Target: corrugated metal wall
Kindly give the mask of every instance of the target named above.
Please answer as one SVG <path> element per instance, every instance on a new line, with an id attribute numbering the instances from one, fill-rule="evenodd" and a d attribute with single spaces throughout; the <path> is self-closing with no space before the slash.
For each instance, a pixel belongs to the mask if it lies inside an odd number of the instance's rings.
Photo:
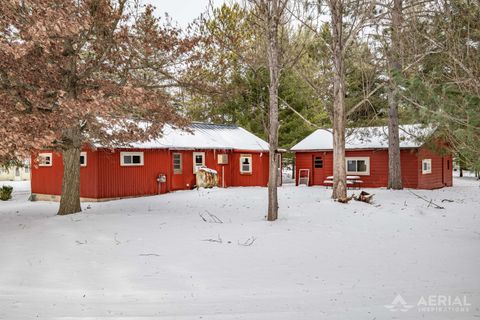
<path id="1" fill-rule="evenodd" d="M 310 169 L 310 185 L 323 185 L 323 181 L 328 176 L 333 175 L 333 154 L 331 150 L 324 152 L 297 152 L 295 157 L 296 161 L 296 182 L 298 185 L 298 173 L 300 169 Z M 346 151 L 346 157 L 370 157 L 370 175 L 361 177 L 363 187 L 386 187 L 388 183 L 388 150 L 357 150 L 353 151 Z M 419 186 L 419 170 L 421 170 L 419 163 L 419 158 L 417 155 L 417 149 L 403 149 L 401 153 L 402 179 L 405 188 L 438 188 L 438 184 L 434 181 Z M 313 163 L 314 156 L 321 156 L 323 160 L 323 170 L 315 169 Z M 437 170 L 441 173 L 442 171 L 437 169 Z"/>
<path id="2" fill-rule="evenodd" d="M 99 149 L 95 151 L 87 150 L 87 167 L 81 167 L 81 197 L 90 198 L 116 198 L 147 195 L 154 195 L 175 190 L 185 190 L 192 189 L 195 184 L 195 176 L 193 172 L 193 151 L 158 149 L 118 149 L 113 152 L 107 149 Z M 248 151 L 238 152 L 215 150 L 195 150 L 195 152 L 205 152 L 205 163 L 207 167 L 217 170 L 219 174 L 219 184 L 225 183 L 225 187 L 234 186 L 266 186 L 268 182 L 268 154 Z M 32 167 L 32 193 L 56 195 L 60 195 L 61 191 L 63 171 L 62 154 L 53 152 L 53 161 L 51 167 Z M 144 153 L 144 166 L 121 166 L 120 155 L 122 151 L 133 152 L 139 151 Z M 241 174 L 239 160 L 241 154 L 252 154 L 252 174 Z M 182 153 L 182 174 L 174 174 L 172 153 Z M 225 166 L 217 163 L 217 154 L 228 154 L 229 161 Z M 159 183 L 156 178 L 161 174 L 166 175 L 167 183 Z"/>
<path id="3" fill-rule="evenodd" d="M 46 167 L 38 165 L 35 160 L 37 155 L 36 153 L 32 155 L 31 187 L 32 193 L 37 194 L 60 195 L 61 193 L 63 176 L 63 165 L 61 153 L 49 150 L 39 152 L 41 153 L 52 153 L 52 166 Z M 84 150 L 87 154 L 87 166 L 80 168 L 80 182 L 81 180 L 80 192 L 82 197 L 91 198 L 98 198 L 98 166 L 97 153 L 89 149 Z"/>

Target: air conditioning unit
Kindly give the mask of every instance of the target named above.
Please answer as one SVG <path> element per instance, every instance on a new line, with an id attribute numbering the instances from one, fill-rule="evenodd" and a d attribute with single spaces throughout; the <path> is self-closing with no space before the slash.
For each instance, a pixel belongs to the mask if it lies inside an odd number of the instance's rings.
<path id="1" fill-rule="evenodd" d="M 223 165 L 228 164 L 228 154 L 218 154 L 217 157 L 217 162 L 218 164 L 222 164 Z"/>

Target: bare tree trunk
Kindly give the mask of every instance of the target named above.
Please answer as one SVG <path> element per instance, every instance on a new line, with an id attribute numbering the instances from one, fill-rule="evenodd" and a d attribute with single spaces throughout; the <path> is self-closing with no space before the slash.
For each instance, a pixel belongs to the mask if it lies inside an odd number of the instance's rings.
<path id="1" fill-rule="evenodd" d="M 343 49 L 344 44 L 343 37 L 343 2 L 340 0 L 332 0 L 330 2 L 333 42 L 334 77 L 334 81 L 333 85 L 334 89 L 333 116 L 333 157 L 334 163 L 333 174 L 334 176 L 332 198 L 337 199 L 347 198 L 345 158 L 345 130 L 346 122 L 345 99 L 345 75 Z"/>
<path id="2" fill-rule="evenodd" d="M 267 217 L 268 221 L 275 221 L 278 217 L 278 196 L 277 192 L 278 184 L 278 136 L 279 126 L 278 95 L 279 79 L 280 75 L 279 52 L 278 30 L 282 13 L 282 3 L 278 0 L 274 0 L 265 2 L 267 29 L 267 48 L 269 72 L 270 76 L 269 93 L 269 171 L 268 194 L 268 212 Z"/>
<path id="3" fill-rule="evenodd" d="M 399 190 L 403 188 L 401 169 L 401 159 L 400 146 L 399 127 L 398 104 L 398 86 L 394 78 L 402 71 L 400 56 L 401 52 L 400 38 L 402 23 L 402 0 L 393 0 L 392 17 L 392 34 L 391 45 L 389 54 L 391 75 L 390 73 L 390 84 L 388 90 L 389 116 L 388 127 L 388 142 L 389 164 L 388 189 L 394 189 Z"/>
<path id="4" fill-rule="evenodd" d="M 62 156 L 64 168 L 62 186 L 62 191 L 58 215 L 64 215 L 81 212 L 80 197 L 80 155 L 82 143 L 81 140 L 80 129 L 75 127 L 76 128 L 70 128 L 65 131 L 62 138 Z"/>

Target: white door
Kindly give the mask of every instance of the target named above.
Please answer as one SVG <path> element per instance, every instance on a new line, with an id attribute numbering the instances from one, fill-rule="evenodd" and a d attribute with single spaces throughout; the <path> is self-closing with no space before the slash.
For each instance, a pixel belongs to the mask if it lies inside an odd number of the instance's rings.
<path id="1" fill-rule="evenodd" d="M 193 152 L 193 173 L 195 174 L 199 168 L 204 167 L 205 167 L 205 152 Z"/>

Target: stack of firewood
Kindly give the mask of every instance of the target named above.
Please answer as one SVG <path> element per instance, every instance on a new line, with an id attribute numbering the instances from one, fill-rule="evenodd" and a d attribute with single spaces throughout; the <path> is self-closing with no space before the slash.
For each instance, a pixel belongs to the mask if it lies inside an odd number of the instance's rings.
<path id="1" fill-rule="evenodd" d="M 348 203 L 350 200 L 355 199 L 356 201 L 360 201 L 371 204 L 370 203 L 374 200 L 373 199 L 374 194 L 369 194 L 368 192 L 362 191 L 361 192 L 359 196 L 355 196 L 355 194 L 352 194 L 350 197 L 342 198 L 337 199 L 338 202 L 343 203 Z"/>

